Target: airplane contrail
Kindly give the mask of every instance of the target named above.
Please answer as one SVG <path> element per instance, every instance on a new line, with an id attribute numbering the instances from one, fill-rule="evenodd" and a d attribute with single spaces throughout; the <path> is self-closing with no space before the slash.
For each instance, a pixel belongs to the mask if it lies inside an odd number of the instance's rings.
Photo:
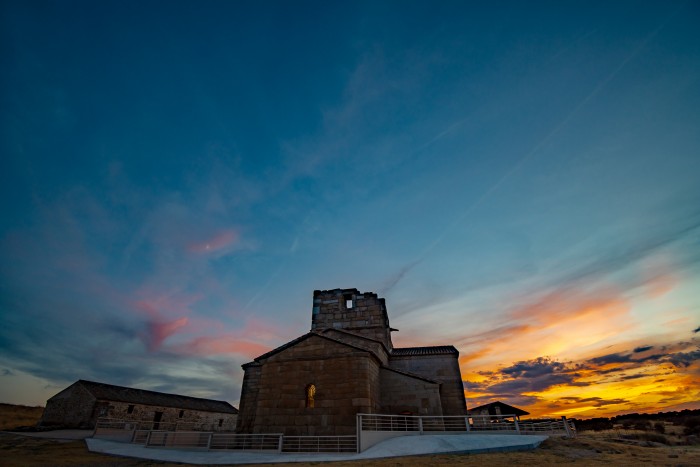
<path id="1" fill-rule="evenodd" d="M 654 30 L 598 84 L 594 87 L 592 91 L 577 104 L 567 116 L 563 119 L 543 138 L 528 152 L 523 156 L 494 184 L 476 200 L 450 222 L 447 226 L 423 251 L 418 258 L 402 269 L 399 278 L 385 289 L 385 293 L 398 284 L 403 277 L 425 259 L 435 247 L 441 243 L 448 233 L 461 223 L 478 207 L 494 193 L 514 174 L 518 171 L 539 152 L 541 148 L 545 145 L 566 126 L 573 117 L 611 81 L 615 78 L 624 67 L 644 49 L 647 45 L 685 5 L 683 4 L 675 10 Z M 428 143 L 428 145 L 451 131 L 463 122 L 460 121 L 450 127 Z"/>

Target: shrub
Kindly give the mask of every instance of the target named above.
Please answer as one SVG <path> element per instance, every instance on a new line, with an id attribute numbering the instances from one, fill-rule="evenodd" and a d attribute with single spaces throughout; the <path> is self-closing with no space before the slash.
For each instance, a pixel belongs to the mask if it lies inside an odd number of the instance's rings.
<path id="1" fill-rule="evenodd" d="M 647 421 L 638 421 L 634 423 L 634 429 L 642 431 L 646 431 L 650 428 L 651 424 Z"/>
<path id="2" fill-rule="evenodd" d="M 641 441 L 654 442 L 669 445 L 670 443 L 668 439 L 663 435 L 655 433 L 634 433 L 630 434 L 626 434 L 621 436 L 622 439 L 637 440 Z"/>
<path id="3" fill-rule="evenodd" d="M 684 435 L 700 435 L 700 417 L 691 417 L 686 419 L 684 423 Z"/>
<path id="4" fill-rule="evenodd" d="M 655 423 L 654 424 L 654 429 L 657 433 L 664 434 L 666 430 L 665 431 L 665 426 L 663 422 L 657 422 Z"/>
<path id="5" fill-rule="evenodd" d="M 576 429 L 579 431 L 589 431 L 587 430 L 599 431 L 613 429 L 613 424 L 611 420 L 607 418 L 595 418 L 587 420 L 575 420 Z"/>

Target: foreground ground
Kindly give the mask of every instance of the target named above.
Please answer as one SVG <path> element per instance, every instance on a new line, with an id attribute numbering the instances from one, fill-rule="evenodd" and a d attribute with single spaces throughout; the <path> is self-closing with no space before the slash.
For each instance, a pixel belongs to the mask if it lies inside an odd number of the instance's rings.
<path id="1" fill-rule="evenodd" d="M 632 466 L 643 465 L 666 466 L 700 466 L 700 446 L 671 446 L 645 441 L 622 440 L 620 431 L 586 432 L 575 439 L 551 438 L 534 451 L 526 452 L 462 455 L 458 454 L 403 457 L 371 460 L 332 462 L 321 462 L 309 464 L 255 464 L 282 467 L 308 465 L 327 465 L 331 467 L 389 467 L 435 465 L 442 466 L 479 466 L 514 465 L 551 466 L 563 464 Z M 185 465 L 111 456 L 89 452 L 84 441 L 64 441 L 23 436 L 17 434 L 0 432 L 0 465 L 5 466 L 140 466 L 155 465 L 162 466 Z M 0 404 L 0 430 L 23 425 L 34 425 L 40 417 L 41 408 Z M 681 441 L 677 436 L 666 435 L 670 443 Z"/>
<path id="2" fill-rule="evenodd" d="M 674 446 L 652 445 L 648 443 L 627 444 L 617 440 L 582 435 L 575 439 L 552 438 L 544 442 L 538 449 L 528 452 L 501 453 L 466 455 L 438 455 L 405 457 L 371 460 L 336 462 L 332 463 L 322 462 L 307 464 L 263 464 L 276 466 L 327 465 L 334 467 L 355 467 L 366 466 L 385 467 L 435 465 L 443 466 L 526 465 L 549 466 L 564 464 L 632 466 L 642 464 L 660 466 L 700 466 L 700 446 Z M 0 450 L 2 457 L 0 464 L 8 466 L 55 466 L 64 465 L 134 466 L 157 465 L 164 466 L 181 465 L 103 455 L 89 452 L 83 441 L 62 441 L 27 437 L 10 433 L 0 433 Z"/>

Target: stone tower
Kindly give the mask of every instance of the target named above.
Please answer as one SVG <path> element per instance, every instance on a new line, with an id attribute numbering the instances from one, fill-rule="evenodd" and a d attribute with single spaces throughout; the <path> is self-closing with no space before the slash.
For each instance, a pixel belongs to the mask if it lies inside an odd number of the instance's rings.
<path id="1" fill-rule="evenodd" d="M 389 351 L 393 348 L 391 337 L 391 331 L 397 331 L 390 327 L 384 298 L 378 298 L 377 293 L 361 293 L 355 288 L 351 289 L 315 290 L 313 298 L 312 319 L 311 331 L 319 332 L 325 329 L 338 329 L 382 342 Z"/>

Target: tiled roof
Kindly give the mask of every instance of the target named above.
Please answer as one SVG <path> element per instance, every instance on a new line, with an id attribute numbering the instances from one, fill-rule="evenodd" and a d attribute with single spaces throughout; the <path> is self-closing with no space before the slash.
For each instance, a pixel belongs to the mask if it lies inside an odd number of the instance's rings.
<path id="1" fill-rule="evenodd" d="M 118 386 L 102 383 L 83 380 L 79 380 L 76 384 L 80 384 L 94 396 L 97 400 L 102 400 L 169 407 L 212 412 L 223 413 L 237 414 L 238 410 L 232 406 L 227 402 L 159 392 Z"/>
<path id="2" fill-rule="evenodd" d="M 411 356 L 434 355 L 454 354 L 458 355 L 459 353 L 455 347 L 451 345 L 446 346 L 440 346 L 418 347 L 398 348 L 394 348 L 391 353 L 392 356 Z"/>

